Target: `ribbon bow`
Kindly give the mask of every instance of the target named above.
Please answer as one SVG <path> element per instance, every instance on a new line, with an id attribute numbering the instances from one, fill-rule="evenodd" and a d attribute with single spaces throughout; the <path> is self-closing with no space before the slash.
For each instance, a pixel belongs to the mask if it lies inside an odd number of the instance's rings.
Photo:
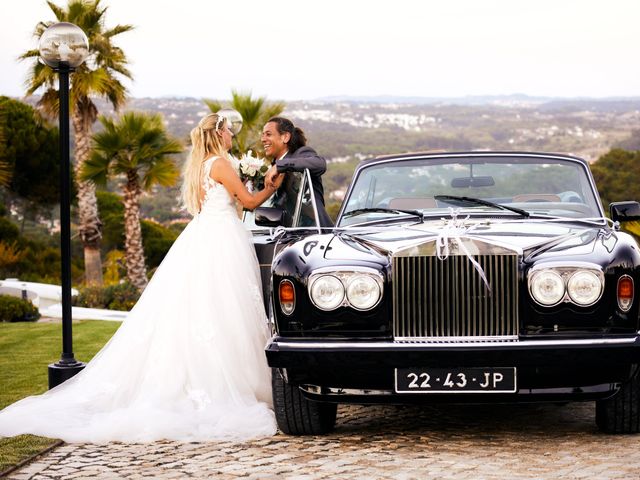
<path id="1" fill-rule="evenodd" d="M 490 294 L 492 290 L 485 273 L 482 267 L 468 250 L 461 238 L 467 237 L 476 225 L 468 226 L 463 223 L 470 217 L 468 216 L 461 220 L 458 220 L 459 209 L 449 208 L 451 219 L 442 219 L 445 223 L 438 235 L 436 239 L 436 254 L 438 259 L 442 261 L 446 260 L 450 254 L 449 242 L 455 242 L 472 264 L 480 276 Z"/>

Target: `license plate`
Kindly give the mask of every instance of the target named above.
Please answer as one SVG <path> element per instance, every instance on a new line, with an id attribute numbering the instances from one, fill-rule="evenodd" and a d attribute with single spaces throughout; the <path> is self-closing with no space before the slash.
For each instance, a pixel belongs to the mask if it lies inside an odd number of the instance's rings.
<path id="1" fill-rule="evenodd" d="M 515 367 L 489 367 L 485 368 L 473 367 L 469 368 L 395 368 L 395 392 L 400 393 L 515 393 L 517 388 Z"/>

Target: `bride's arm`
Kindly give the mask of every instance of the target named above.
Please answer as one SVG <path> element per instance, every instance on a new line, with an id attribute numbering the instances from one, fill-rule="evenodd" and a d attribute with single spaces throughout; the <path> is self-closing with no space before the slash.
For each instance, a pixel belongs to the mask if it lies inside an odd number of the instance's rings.
<path id="1" fill-rule="evenodd" d="M 252 210 L 262 204 L 275 192 L 276 188 L 274 185 L 265 186 L 265 188 L 252 194 L 246 188 L 233 168 L 228 160 L 223 158 L 218 158 L 213 162 L 210 174 L 211 178 L 217 182 L 222 184 L 232 197 L 240 201 L 244 208 Z"/>

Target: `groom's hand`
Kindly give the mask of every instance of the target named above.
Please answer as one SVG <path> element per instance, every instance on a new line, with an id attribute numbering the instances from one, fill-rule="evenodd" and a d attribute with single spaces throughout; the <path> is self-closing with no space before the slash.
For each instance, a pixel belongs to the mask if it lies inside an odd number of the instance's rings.
<path id="1" fill-rule="evenodd" d="M 270 167 L 265 176 L 265 184 L 272 187 L 277 188 L 281 185 L 284 175 L 285 174 L 278 174 L 277 167 L 274 165 Z"/>
<path id="2" fill-rule="evenodd" d="M 275 176 L 273 181 L 274 187 L 277 189 L 275 190 L 279 189 L 283 182 L 285 175 L 284 173 L 280 173 Z"/>

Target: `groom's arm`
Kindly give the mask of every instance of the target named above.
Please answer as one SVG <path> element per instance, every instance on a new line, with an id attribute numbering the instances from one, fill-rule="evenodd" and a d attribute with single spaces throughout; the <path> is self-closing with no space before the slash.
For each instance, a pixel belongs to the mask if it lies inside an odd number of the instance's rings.
<path id="1" fill-rule="evenodd" d="M 319 176 L 326 172 L 326 161 L 323 157 L 319 156 L 313 148 L 305 146 L 300 148 L 293 154 L 289 154 L 275 163 L 278 173 L 282 173 L 290 171 L 301 171 L 305 169 L 309 169 L 310 173 L 315 176 Z"/>

